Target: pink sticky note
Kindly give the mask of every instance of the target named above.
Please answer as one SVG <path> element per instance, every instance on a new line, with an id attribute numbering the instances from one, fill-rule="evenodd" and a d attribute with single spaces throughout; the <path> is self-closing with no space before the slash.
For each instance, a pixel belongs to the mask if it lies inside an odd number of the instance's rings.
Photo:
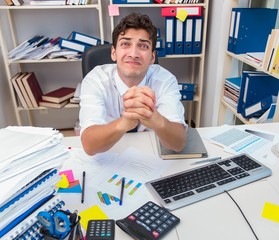
<path id="1" fill-rule="evenodd" d="M 119 7 L 116 5 L 109 5 L 108 8 L 109 16 L 119 16 L 120 15 L 119 12 Z"/>
<path id="2" fill-rule="evenodd" d="M 73 182 L 74 181 L 75 181 L 74 177 L 73 172 L 72 170 L 67 170 L 59 172 L 59 175 L 63 175 L 62 174 L 66 175 L 69 183 Z"/>

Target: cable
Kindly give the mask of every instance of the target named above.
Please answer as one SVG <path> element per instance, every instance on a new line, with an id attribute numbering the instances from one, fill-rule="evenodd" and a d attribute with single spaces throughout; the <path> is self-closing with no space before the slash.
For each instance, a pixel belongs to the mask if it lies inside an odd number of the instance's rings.
<path id="1" fill-rule="evenodd" d="M 233 201 L 238 208 L 244 218 L 251 230 L 256 239 L 259 240 L 259 239 L 253 229 L 251 225 L 248 220 L 244 214 L 242 210 L 238 204 L 230 194 L 225 189 L 225 191 L 228 195 Z"/>

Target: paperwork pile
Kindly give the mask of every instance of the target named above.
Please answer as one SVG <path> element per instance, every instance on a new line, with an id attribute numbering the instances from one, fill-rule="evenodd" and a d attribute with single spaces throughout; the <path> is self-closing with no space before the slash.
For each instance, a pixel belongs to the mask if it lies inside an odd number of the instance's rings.
<path id="1" fill-rule="evenodd" d="M 1 143 L 0 148 L 1 155 L 0 166 L 0 188 L 2 192 L 0 196 L 0 238 L 10 239 L 8 232 L 17 225 L 30 214 L 54 196 L 55 192 L 55 186 L 60 180 L 59 171 L 62 167 L 62 163 L 68 158 L 68 153 L 67 149 L 62 143 L 63 136 L 59 131 L 48 128 L 26 127 L 8 127 L 0 130 L 0 139 Z"/>

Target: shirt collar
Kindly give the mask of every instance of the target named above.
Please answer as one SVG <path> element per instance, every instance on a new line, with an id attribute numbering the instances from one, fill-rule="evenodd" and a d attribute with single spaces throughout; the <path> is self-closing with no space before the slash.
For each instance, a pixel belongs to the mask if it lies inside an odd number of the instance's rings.
<path id="1" fill-rule="evenodd" d="M 116 69 L 115 74 L 115 81 L 116 87 L 122 97 L 124 95 L 127 90 L 128 92 L 129 87 L 122 81 L 117 71 Z M 147 85 L 146 84 L 146 75 L 143 80 L 138 84 L 139 87 Z"/>

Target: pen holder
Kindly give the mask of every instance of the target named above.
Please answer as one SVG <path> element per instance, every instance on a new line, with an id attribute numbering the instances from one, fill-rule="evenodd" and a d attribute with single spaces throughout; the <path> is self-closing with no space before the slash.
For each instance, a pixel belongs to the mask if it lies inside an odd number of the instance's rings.
<path id="1" fill-rule="evenodd" d="M 43 226 L 41 227 L 40 232 L 43 237 L 43 239 L 48 240 L 83 240 L 83 234 L 81 229 L 80 220 L 80 216 L 78 216 L 78 218 L 74 225 L 73 226 L 72 225 L 70 230 L 64 238 L 58 238 L 49 234 L 49 231 Z"/>

